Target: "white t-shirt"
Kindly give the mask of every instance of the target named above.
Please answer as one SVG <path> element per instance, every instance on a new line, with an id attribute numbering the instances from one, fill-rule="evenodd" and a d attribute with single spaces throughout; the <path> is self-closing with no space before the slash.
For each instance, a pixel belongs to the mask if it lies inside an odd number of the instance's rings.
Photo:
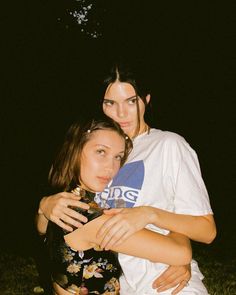
<path id="1" fill-rule="evenodd" d="M 174 133 L 155 129 L 151 129 L 149 133 L 144 133 L 135 138 L 133 142 L 134 146 L 126 164 L 122 167 L 117 175 L 109 186 L 104 192 L 97 195 L 96 200 L 102 207 L 131 207 L 147 205 L 180 214 L 185 214 L 199 216 L 212 214 L 211 208 L 207 191 L 202 178 L 197 155 L 184 138 Z M 157 294 L 156 290 L 152 289 L 152 283 L 168 266 L 161 263 L 154 263 L 147 260 L 122 254 L 119 254 L 119 260 L 123 271 L 123 275 L 120 279 L 121 287 L 121 295 L 134 295 Z M 178 294 L 208 294 L 202 282 L 203 277 L 196 263 L 193 259 L 192 264 L 192 276 L 188 286 L 187 286 Z M 166 234 L 169 232 L 153 225 L 149 225 L 146 227 L 162 234 Z M 163 294 L 171 294 L 171 290 L 160 293 Z"/>

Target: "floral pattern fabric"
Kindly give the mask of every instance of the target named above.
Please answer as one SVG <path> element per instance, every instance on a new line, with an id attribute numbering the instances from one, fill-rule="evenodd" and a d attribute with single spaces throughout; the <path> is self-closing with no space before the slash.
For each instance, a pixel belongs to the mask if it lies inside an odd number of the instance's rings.
<path id="1" fill-rule="evenodd" d="M 98 248 L 99 247 L 83 251 L 74 250 L 65 243 L 64 239 L 65 231 L 50 221 L 49 223 L 47 234 L 47 242 L 51 264 L 52 280 L 57 283 L 63 288 L 72 294 L 83 295 L 95 294 L 106 295 L 119 295 L 119 278 L 121 271 L 117 256 L 117 254 L 112 251 L 105 251 Z M 86 216 L 90 220 L 94 218 L 94 211 L 91 215 L 91 211 L 87 211 Z"/>

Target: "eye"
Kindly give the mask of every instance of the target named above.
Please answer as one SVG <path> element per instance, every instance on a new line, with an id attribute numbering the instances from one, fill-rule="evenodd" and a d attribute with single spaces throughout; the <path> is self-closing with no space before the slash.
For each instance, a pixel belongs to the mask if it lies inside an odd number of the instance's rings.
<path id="1" fill-rule="evenodd" d="M 115 158 L 116 160 L 121 161 L 122 161 L 122 160 L 124 157 L 124 155 L 117 155 Z"/>
<path id="2" fill-rule="evenodd" d="M 109 106 L 110 106 L 114 105 L 114 101 L 106 99 L 104 99 L 103 102 L 104 105 Z"/>
<path id="3" fill-rule="evenodd" d="M 134 103 L 135 105 L 137 101 L 137 97 L 134 97 L 128 100 L 128 104 L 133 105 Z"/>
<path id="4" fill-rule="evenodd" d="M 103 149 L 98 149 L 97 148 L 96 153 L 100 155 L 105 155 L 105 150 Z"/>

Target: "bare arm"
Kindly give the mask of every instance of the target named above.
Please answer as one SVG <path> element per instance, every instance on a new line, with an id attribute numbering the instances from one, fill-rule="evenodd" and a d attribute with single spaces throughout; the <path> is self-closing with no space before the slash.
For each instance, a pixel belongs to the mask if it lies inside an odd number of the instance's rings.
<path id="1" fill-rule="evenodd" d="M 111 250 L 121 253 L 147 259 L 154 262 L 160 262 L 175 265 L 179 265 L 188 264 L 191 260 L 191 246 L 188 238 L 180 234 L 172 233 L 167 236 L 145 229 L 143 229 L 132 235 L 121 244 L 112 247 Z M 103 237 L 97 238 L 97 232 L 99 229 L 110 217 L 106 215 L 103 215 L 99 217 L 87 223 L 87 224 L 71 233 L 65 235 L 65 240 L 69 246 L 76 250 L 86 250 L 95 246 L 96 245 L 100 245 Z"/>
<path id="2" fill-rule="evenodd" d="M 195 216 L 181 214 L 177 214 L 156 208 L 148 207 L 150 214 L 151 223 L 161 228 L 168 229 L 166 230 L 177 232 L 187 236 L 192 240 L 209 244 L 213 241 L 216 236 L 216 228 L 213 215 Z"/>
<path id="3" fill-rule="evenodd" d="M 139 206 L 141 207 L 117 209 L 104 210 L 105 214 L 112 215 L 112 218 L 106 221 L 103 227 L 99 230 L 98 235 L 104 235 L 106 233 L 102 242 L 102 247 L 110 247 L 114 244 L 120 244 L 132 234 L 143 228 L 148 224 L 153 224 L 158 227 L 163 228 L 172 232 L 176 232 L 184 235 L 193 240 L 205 243 L 209 243 L 212 242 L 216 235 L 216 229 L 213 216 L 212 215 L 200 216 L 196 216 L 177 214 L 149 206 Z"/>

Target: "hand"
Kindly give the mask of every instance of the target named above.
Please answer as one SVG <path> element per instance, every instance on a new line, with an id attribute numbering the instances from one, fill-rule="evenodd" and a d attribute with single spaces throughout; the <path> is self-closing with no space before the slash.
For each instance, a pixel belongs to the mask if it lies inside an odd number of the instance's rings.
<path id="1" fill-rule="evenodd" d="M 148 209 L 150 207 L 144 206 L 132 208 L 122 208 L 116 209 L 104 210 L 104 213 L 113 216 L 106 221 L 102 227 L 98 230 L 97 237 L 99 238 L 103 237 L 100 247 L 109 250 L 112 246 L 121 244 L 125 240 L 134 233 L 144 228 L 149 222 L 149 218 Z"/>
<path id="2" fill-rule="evenodd" d="M 187 284 L 191 277 L 191 266 L 189 263 L 188 265 L 178 266 L 170 266 L 155 280 L 153 284 L 153 288 L 157 290 L 157 292 L 161 292 L 167 290 L 171 288 L 176 287 L 172 292 L 171 294 L 173 295 L 179 293 Z"/>
<path id="3" fill-rule="evenodd" d="M 47 219 L 55 223 L 62 228 L 68 231 L 73 231 L 73 228 L 70 226 L 78 227 L 82 226 L 81 222 L 86 222 L 88 221 L 86 217 L 72 209 L 68 206 L 74 207 L 78 207 L 87 210 L 89 209 L 89 205 L 85 203 L 79 201 L 80 197 L 72 193 L 62 192 L 51 196 L 45 197 L 40 201 L 39 209 Z"/>

